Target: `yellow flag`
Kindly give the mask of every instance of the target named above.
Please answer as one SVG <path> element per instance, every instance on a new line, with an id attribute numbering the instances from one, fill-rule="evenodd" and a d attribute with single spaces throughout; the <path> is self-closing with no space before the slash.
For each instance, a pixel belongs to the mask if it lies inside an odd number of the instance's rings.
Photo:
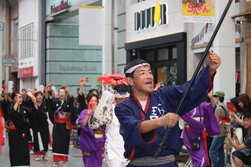
<path id="1" fill-rule="evenodd" d="M 161 16 L 161 6 L 158 2 L 155 7 L 154 16 L 154 21 L 156 24 L 160 24 L 159 23 Z"/>

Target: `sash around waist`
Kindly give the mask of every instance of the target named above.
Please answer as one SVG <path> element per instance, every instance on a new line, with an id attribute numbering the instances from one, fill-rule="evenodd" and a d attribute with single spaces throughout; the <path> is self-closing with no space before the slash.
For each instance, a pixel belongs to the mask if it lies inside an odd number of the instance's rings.
<path id="1" fill-rule="evenodd" d="M 69 122 L 69 119 L 67 118 L 54 118 L 54 122 L 59 123 L 64 123 Z"/>
<path id="2" fill-rule="evenodd" d="M 175 161 L 175 159 L 174 155 L 168 155 L 166 156 L 161 156 L 156 159 L 154 157 L 150 156 L 137 158 L 132 158 L 134 159 L 130 160 L 130 164 L 133 165 L 138 165 L 142 166 L 146 165 L 149 166 L 156 165 L 160 165 L 170 163 Z"/>
<path id="3" fill-rule="evenodd" d="M 69 118 L 70 117 L 70 113 L 64 112 L 60 113 L 56 113 L 54 114 L 54 118 Z"/>
<path id="4" fill-rule="evenodd" d="M 16 128 L 12 121 L 10 120 L 9 120 L 5 122 L 5 128 L 11 130 L 16 130 Z"/>

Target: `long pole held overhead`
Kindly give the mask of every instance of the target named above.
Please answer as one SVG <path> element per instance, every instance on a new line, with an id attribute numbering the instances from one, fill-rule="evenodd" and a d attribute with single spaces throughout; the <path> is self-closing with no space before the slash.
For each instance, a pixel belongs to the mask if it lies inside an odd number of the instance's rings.
<path id="1" fill-rule="evenodd" d="M 211 47 L 216 35 L 217 34 L 220 27 L 230 7 L 233 0 L 229 0 L 217 25 L 207 46 L 201 59 L 193 75 L 191 80 L 184 93 L 182 96 L 181 100 L 180 100 L 179 104 L 175 113 L 176 113 L 179 115 L 183 115 L 182 110 L 181 110 L 185 99 L 193 84 L 197 75 L 201 68 L 204 61 L 208 54 L 209 50 Z M 171 130 L 172 129 L 168 128 L 165 133 L 159 146 L 155 154 L 155 159 L 157 158 L 163 147 L 166 142 L 167 138 L 168 137 Z"/>

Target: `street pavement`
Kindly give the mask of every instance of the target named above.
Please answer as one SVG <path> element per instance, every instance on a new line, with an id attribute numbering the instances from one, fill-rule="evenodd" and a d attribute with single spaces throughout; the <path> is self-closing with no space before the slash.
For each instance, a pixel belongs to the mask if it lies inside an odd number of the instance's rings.
<path id="1" fill-rule="evenodd" d="M 75 148 L 71 145 L 70 146 L 69 157 L 69 161 L 67 164 L 68 167 L 84 167 L 82 160 L 82 154 L 80 150 L 81 149 Z M 39 161 L 35 161 L 33 152 L 31 153 L 30 154 L 30 163 L 31 167 L 52 167 L 53 165 L 52 152 L 50 149 L 47 154 L 49 159 L 48 161 L 42 161 L 44 160 Z M 4 144 L 6 145 L 2 148 L 2 152 L 0 156 L 0 167 L 10 167 L 9 153 L 9 149 L 8 144 Z M 103 166 L 104 167 L 108 166 L 104 163 Z M 62 165 L 62 162 L 60 162 L 60 165 Z M 20 154 L 22 154 L 21 152 Z"/>
<path id="2" fill-rule="evenodd" d="M 73 141 L 71 141 L 69 152 L 69 161 L 67 162 L 67 166 L 70 167 L 84 167 L 82 160 L 82 154 L 80 149 L 74 147 L 73 145 Z M 33 167 L 52 167 L 53 165 L 52 153 L 51 149 L 50 149 L 47 154 L 47 155 L 49 159 L 48 161 L 42 161 L 44 160 L 39 161 L 35 161 L 33 152 L 30 153 L 30 166 Z M 0 155 L 0 167 L 10 167 L 9 153 L 9 149 L 7 141 L 9 140 L 5 140 L 6 142 L 2 149 L 2 153 Z M 230 162 L 229 156 L 227 156 L 226 161 L 226 167 L 231 167 Z M 103 167 L 107 167 L 107 163 L 103 163 Z M 178 166 L 182 167 L 185 165 L 183 164 L 178 164 Z M 62 162 L 60 162 L 61 167 L 62 166 Z M 21 152 L 20 154 L 22 154 Z"/>
<path id="3" fill-rule="evenodd" d="M 72 146 L 70 146 L 69 158 L 69 162 L 67 164 L 68 167 L 82 167 L 84 166 L 82 160 L 82 155 L 80 149 L 77 149 Z M 30 152 L 30 157 L 31 167 L 52 167 L 53 165 L 52 152 L 51 150 L 47 152 L 49 160 L 47 161 L 42 161 L 44 160 L 39 161 L 35 161 L 33 151 L 31 154 Z M 0 167 L 10 167 L 9 153 L 9 149 L 7 145 L 6 144 L 3 148 L 2 153 L 0 156 Z"/>

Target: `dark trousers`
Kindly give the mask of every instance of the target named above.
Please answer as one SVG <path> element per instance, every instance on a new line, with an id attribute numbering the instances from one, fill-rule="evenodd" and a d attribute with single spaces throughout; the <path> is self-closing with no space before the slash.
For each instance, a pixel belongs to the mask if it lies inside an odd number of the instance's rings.
<path id="1" fill-rule="evenodd" d="M 36 152 L 41 151 L 46 152 L 48 151 L 49 139 L 49 133 L 48 126 L 45 128 L 43 128 L 38 131 L 37 130 L 33 130 L 34 146 L 34 152 Z M 41 138 L 43 146 L 43 151 L 40 147 L 39 149 L 39 144 L 38 133 L 40 133 Z"/>

